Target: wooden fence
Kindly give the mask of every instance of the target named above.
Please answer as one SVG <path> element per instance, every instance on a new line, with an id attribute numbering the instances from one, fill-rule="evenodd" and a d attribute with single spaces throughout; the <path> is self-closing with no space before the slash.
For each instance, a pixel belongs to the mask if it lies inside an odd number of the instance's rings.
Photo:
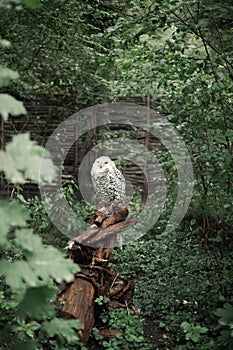
<path id="1" fill-rule="evenodd" d="M 20 133 L 30 132 L 31 139 L 44 147 L 48 139 L 53 132 L 61 122 L 78 111 L 76 106 L 71 103 L 66 103 L 62 100 L 60 104 L 46 101 L 23 101 L 28 113 L 26 116 L 10 117 L 6 123 L 1 120 L 0 141 L 0 145 L 1 149 L 5 149 L 6 143 L 10 141 L 13 136 Z M 102 128 L 92 128 L 91 130 L 74 142 L 74 144 L 70 147 L 64 162 L 64 175 L 72 175 L 78 181 L 77 176 L 80 165 L 83 159 L 88 152 L 101 138 Z M 111 124 L 108 128 L 108 132 L 116 133 L 121 131 L 130 132 L 130 138 L 144 145 L 150 150 L 156 149 L 160 147 L 160 143 L 156 137 L 152 135 L 147 131 L 138 129 L 136 131 L 126 125 L 120 123 L 122 117 L 119 113 L 118 119 L 119 123 Z M 146 193 L 146 181 L 144 172 L 142 170 L 145 165 L 143 159 L 140 164 L 136 165 L 132 162 L 125 165 L 123 171 L 125 176 L 133 185 L 141 188 Z M 0 174 L 0 198 L 12 197 L 17 189 L 15 185 L 7 183 L 3 174 Z M 158 104 L 156 100 L 137 97 L 123 97 L 121 101 L 127 102 L 156 109 Z M 21 186 L 24 192 L 24 196 L 28 198 L 39 194 L 37 185 L 29 181 Z M 92 153 L 89 160 L 91 163 L 94 159 Z M 157 113 L 162 118 L 164 113 Z M 90 127 L 94 121 L 90 120 Z M 79 181 L 86 180 L 81 178 Z"/>

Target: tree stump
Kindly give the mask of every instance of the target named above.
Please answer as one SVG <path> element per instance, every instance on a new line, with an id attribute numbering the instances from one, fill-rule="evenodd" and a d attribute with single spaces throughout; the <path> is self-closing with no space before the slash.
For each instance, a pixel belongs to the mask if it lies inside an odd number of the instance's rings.
<path id="1" fill-rule="evenodd" d="M 66 319 L 75 318 L 79 319 L 83 329 L 79 331 L 80 338 L 81 338 L 84 344 L 86 344 L 92 331 L 94 324 L 94 299 L 95 291 L 94 287 L 92 283 L 86 280 L 81 276 L 76 276 L 74 281 L 62 294 L 59 298 L 60 301 L 65 301 L 62 309 L 61 316 Z"/>
<path id="2" fill-rule="evenodd" d="M 95 299 L 100 296 L 109 298 L 108 307 L 115 308 L 121 307 L 132 310 L 139 315 L 139 310 L 133 306 L 132 302 L 134 291 L 134 279 L 122 278 L 119 273 L 113 270 L 108 267 L 110 257 L 114 248 L 114 243 L 117 236 L 118 235 L 136 223 L 136 217 L 126 220 L 128 213 L 128 209 L 120 207 L 112 203 L 109 204 L 88 217 L 92 219 L 90 228 L 80 236 L 76 237 L 70 246 L 67 253 L 67 258 L 71 259 L 81 267 L 81 272 L 74 276 L 74 281 L 61 287 L 58 299 L 64 303 L 62 307 L 61 315 L 65 318 L 76 318 L 80 320 L 83 328 L 79 333 L 80 337 L 84 344 L 87 344 L 93 328 L 98 320 Z M 111 330 L 101 330 L 101 334 L 107 337 L 112 337 L 118 333 Z"/>

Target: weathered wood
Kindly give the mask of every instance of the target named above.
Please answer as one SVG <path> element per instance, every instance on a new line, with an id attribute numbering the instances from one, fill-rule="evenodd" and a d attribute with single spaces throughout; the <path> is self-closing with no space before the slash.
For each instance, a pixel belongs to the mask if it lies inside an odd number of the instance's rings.
<path id="1" fill-rule="evenodd" d="M 96 227 L 92 227 L 86 231 L 83 235 L 79 236 L 74 239 L 74 242 L 89 246 L 96 247 L 107 247 L 112 248 L 114 245 L 114 241 L 117 235 L 133 226 L 137 221 L 137 217 L 133 217 L 125 221 L 115 224 L 104 229 L 101 227 L 102 228 Z"/>
<path id="2" fill-rule="evenodd" d="M 121 207 L 113 201 L 111 201 L 106 205 L 99 208 L 95 213 L 88 215 L 89 216 L 87 217 L 92 219 L 91 225 L 95 224 L 100 227 L 105 228 L 109 226 L 125 220 L 127 218 L 128 214 L 128 210 L 127 208 L 123 208 Z"/>
<path id="3" fill-rule="evenodd" d="M 83 234 L 75 238 L 73 242 L 69 247 L 67 257 L 73 259 L 74 262 L 78 263 L 82 271 L 74 276 L 74 281 L 70 284 L 63 284 L 60 289 L 59 300 L 63 300 L 64 304 L 62 308 L 62 316 L 66 318 L 78 318 L 83 326 L 83 330 L 79 332 L 81 338 L 84 344 L 87 344 L 91 332 L 99 313 L 96 309 L 94 301 L 96 297 L 103 296 L 109 299 L 107 306 L 112 308 L 119 307 L 132 310 L 138 315 L 140 311 L 132 305 L 135 279 L 122 278 L 119 273 L 113 270 L 108 267 L 110 257 L 113 250 L 115 240 L 117 235 L 129 228 L 137 222 L 136 216 L 125 221 L 129 209 L 117 207 L 110 202 L 107 206 L 101 208 L 93 214 L 88 217 L 92 219 L 92 224 L 88 230 Z M 103 337 L 113 337 L 118 333 L 113 330 L 102 330 Z"/>
<path id="4" fill-rule="evenodd" d="M 105 329 L 100 329 L 99 332 L 100 335 L 107 339 L 110 339 L 115 337 L 116 335 L 121 333 L 121 332 L 117 330 Z"/>
<path id="5" fill-rule="evenodd" d="M 73 283 L 69 285 L 59 298 L 60 301 L 65 301 L 65 302 L 62 308 L 61 316 L 67 319 L 71 318 L 75 318 L 79 319 L 81 324 L 83 328 L 79 333 L 80 337 L 84 344 L 87 344 L 90 335 L 95 322 L 94 303 L 95 290 L 93 284 L 89 281 L 81 277 L 76 277 Z"/>

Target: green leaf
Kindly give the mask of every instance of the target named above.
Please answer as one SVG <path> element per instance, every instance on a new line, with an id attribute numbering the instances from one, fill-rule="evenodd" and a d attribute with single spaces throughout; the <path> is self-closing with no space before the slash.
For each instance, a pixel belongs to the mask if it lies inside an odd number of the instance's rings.
<path id="1" fill-rule="evenodd" d="M 233 335 L 231 330 L 223 330 L 222 329 L 221 334 L 218 338 L 218 339 L 224 350 L 232 350 L 233 348 Z"/>
<path id="2" fill-rule="evenodd" d="M 16 72 L 10 69 L 6 68 L 0 66 L 0 87 L 7 86 L 10 84 L 11 80 L 14 80 L 18 78 L 19 76 L 20 75 Z"/>
<path id="3" fill-rule="evenodd" d="M 192 219 L 190 222 L 191 227 L 192 226 L 196 224 L 196 219 Z"/>
<path id="4" fill-rule="evenodd" d="M 201 27 L 208 27 L 210 20 L 211 19 L 201 18 L 198 20 L 198 25 Z"/>
<path id="5" fill-rule="evenodd" d="M 35 335 L 34 332 L 39 329 L 41 328 L 41 326 L 38 322 L 34 321 L 31 321 L 17 318 L 16 320 L 17 324 L 14 324 L 12 328 L 12 331 L 18 335 L 18 338 L 22 340 L 25 339 L 25 335 L 33 339 Z"/>
<path id="6" fill-rule="evenodd" d="M 226 143 L 226 137 L 222 135 L 218 135 L 220 136 L 215 136 L 215 141 L 220 144 L 222 144 Z"/>
<path id="7" fill-rule="evenodd" d="M 4 247 L 8 247 L 7 235 L 9 231 L 9 228 L 15 226 L 24 226 L 26 225 L 26 221 L 28 218 L 28 213 L 20 204 L 15 201 L 1 200 L 0 203 L 0 220 L 1 224 L 0 237 L 0 246 Z"/>
<path id="8" fill-rule="evenodd" d="M 40 249 L 44 249 L 44 247 L 42 244 L 42 240 L 40 236 L 39 235 L 35 235 L 32 230 L 28 229 L 23 229 L 25 230 L 17 230 L 15 233 L 15 237 L 16 237 L 15 241 L 16 245 L 17 245 L 23 250 L 24 254 L 30 258 L 32 256 L 29 254 L 36 254 L 37 246 L 39 250 Z"/>
<path id="9" fill-rule="evenodd" d="M 144 43 L 149 41 L 149 35 L 147 34 L 142 34 L 144 35 L 140 35 L 139 40 L 141 43 Z"/>
<path id="10" fill-rule="evenodd" d="M 66 259 L 64 257 L 60 251 L 50 246 L 44 246 L 40 237 L 36 235 L 30 230 L 18 230 L 15 234 L 16 238 L 15 242 L 23 251 L 26 258 L 30 264 L 30 269 L 37 275 L 40 280 L 46 280 L 50 276 L 58 282 L 62 282 L 63 280 L 70 281 L 73 279 L 73 274 L 80 270 L 77 264 L 74 264 L 72 260 Z"/>
<path id="11" fill-rule="evenodd" d="M 25 115 L 27 113 L 25 107 L 24 109 L 23 103 L 17 100 L 13 97 L 8 94 L 0 94 L 0 115 L 2 115 L 3 119 L 6 120 L 7 120 L 9 115 L 16 116 L 21 114 Z"/>
<path id="12" fill-rule="evenodd" d="M 220 318 L 219 323 L 223 325 L 227 325 L 232 323 L 233 326 L 233 306 L 231 304 L 227 303 L 225 303 L 223 308 L 220 308 L 214 313 Z"/>
<path id="13" fill-rule="evenodd" d="M 65 339 L 68 343 L 71 343 L 76 342 L 80 340 L 78 336 L 76 331 L 74 329 L 78 330 L 82 328 L 79 320 L 68 320 L 56 318 L 55 318 L 48 322 L 44 322 L 42 326 L 42 330 L 47 333 L 49 337 L 52 337 L 57 336 L 61 339 Z"/>
<path id="14" fill-rule="evenodd" d="M 181 323 L 181 327 L 186 334 L 185 337 L 187 340 L 191 340 L 196 343 L 198 342 L 201 336 L 201 334 L 208 332 L 208 328 L 204 327 L 202 327 L 199 325 L 196 326 L 193 324 L 185 321 Z"/>
<path id="15" fill-rule="evenodd" d="M 24 318 L 27 316 L 33 319 L 33 318 L 39 320 L 52 316 L 54 312 L 54 306 L 50 302 L 50 300 L 55 298 L 56 292 L 56 288 L 50 288 L 47 286 L 40 286 L 42 287 L 28 288 L 22 301 L 20 303 L 18 307 L 18 311 L 17 313 L 20 317 Z"/>
<path id="16" fill-rule="evenodd" d="M 28 132 L 27 133 L 14 136 L 12 141 L 8 143 L 6 147 L 6 151 L 0 151 L 0 170 L 5 172 L 7 179 L 12 182 L 17 183 L 24 183 L 28 178 L 38 183 L 41 181 L 45 181 L 51 183 L 55 177 L 56 173 L 56 169 L 52 162 L 52 160 L 48 158 L 48 153 L 42 147 L 38 145 L 33 141 L 30 140 Z"/>
<path id="17" fill-rule="evenodd" d="M 225 134 L 225 136 L 229 138 L 230 141 L 233 141 L 233 130 L 227 130 Z"/>
<path id="18" fill-rule="evenodd" d="M 181 323 L 181 328 L 183 328 L 184 332 L 190 332 L 192 328 L 191 324 L 186 321 L 185 321 Z"/>
<path id="19" fill-rule="evenodd" d="M 39 1 L 37 0 L 21 0 L 21 3 L 32 9 L 36 9 L 40 7 L 41 6 Z"/>
<path id="20" fill-rule="evenodd" d="M 70 282 L 73 278 L 73 274 L 80 270 L 77 265 L 74 264 L 73 261 L 64 258 L 61 252 L 52 247 L 47 247 L 46 249 L 40 250 L 33 255 L 31 262 L 32 267 L 42 279 L 46 279 L 49 275 L 59 283 L 64 280 Z"/>
<path id="21" fill-rule="evenodd" d="M 0 39 L 0 45 L 4 48 L 8 48 L 12 45 L 11 44 L 8 40 L 4 39 Z"/>
<path id="22" fill-rule="evenodd" d="M 3 275 L 5 275 L 6 282 L 17 295 L 22 299 L 24 291 L 29 287 L 40 287 L 46 283 L 52 278 L 60 283 L 64 280 L 70 282 L 73 278 L 73 274 L 80 270 L 77 264 L 74 264 L 72 260 L 65 259 L 61 252 L 54 248 L 45 246 L 42 244 L 42 240 L 38 235 L 33 234 L 32 230 L 25 229 L 15 231 L 16 240 L 15 241 L 16 245 L 21 248 L 25 256 L 25 260 L 12 262 L 4 259 L 0 261 L 0 270 Z"/>
<path id="23" fill-rule="evenodd" d="M 7 284 L 11 287 L 12 291 L 19 294 L 22 299 L 23 295 L 23 292 L 26 290 L 27 286 L 35 287 L 38 283 L 41 283 L 38 279 L 34 272 L 31 269 L 29 265 L 26 261 L 19 261 L 11 262 L 4 259 L 3 258 L 0 262 L 0 270 L 2 275 L 5 275 L 5 279 Z"/>

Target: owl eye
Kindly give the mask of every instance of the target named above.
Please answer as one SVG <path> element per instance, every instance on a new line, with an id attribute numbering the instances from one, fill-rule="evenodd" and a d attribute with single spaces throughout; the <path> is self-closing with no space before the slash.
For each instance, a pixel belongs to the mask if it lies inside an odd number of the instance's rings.
<path id="1" fill-rule="evenodd" d="M 108 161 L 105 161 L 105 164 L 108 164 Z"/>

